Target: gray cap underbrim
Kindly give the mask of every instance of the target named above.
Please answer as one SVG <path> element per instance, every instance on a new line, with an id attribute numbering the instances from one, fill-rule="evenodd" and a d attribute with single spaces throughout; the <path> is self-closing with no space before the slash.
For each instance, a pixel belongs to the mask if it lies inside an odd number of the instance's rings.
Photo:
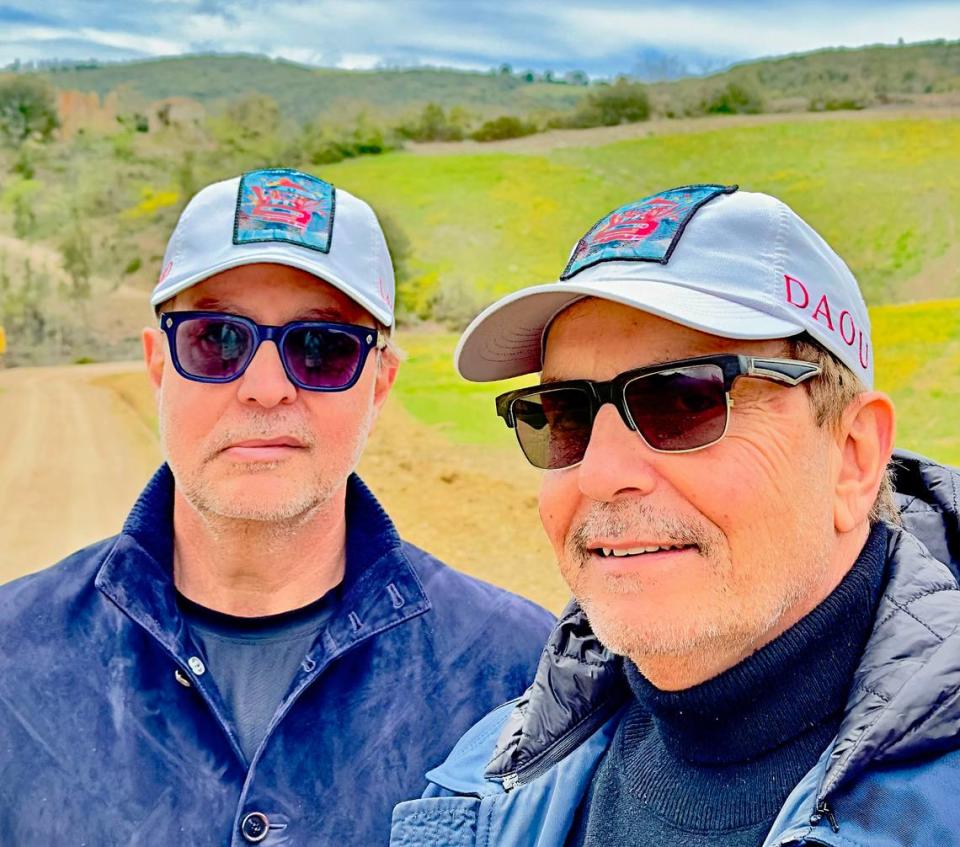
<path id="1" fill-rule="evenodd" d="M 789 337 L 804 331 L 803 325 L 780 318 L 747 304 L 725 299 L 677 283 L 632 278 L 592 280 L 588 283 L 558 282 L 527 288 L 504 297 L 490 306 L 474 319 L 462 335 L 454 355 L 456 367 L 465 379 L 480 382 L 501 380 L 541 370 L 543 334 L 554 317 L 567 306 L 588 296 L 624 304 L 705 333 L 732 339 L 757 340 Z"/>

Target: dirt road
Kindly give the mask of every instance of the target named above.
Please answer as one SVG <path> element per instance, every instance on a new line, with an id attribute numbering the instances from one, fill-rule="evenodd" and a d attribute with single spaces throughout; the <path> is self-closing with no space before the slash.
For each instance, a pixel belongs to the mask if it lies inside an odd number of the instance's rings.
<path id="1" fill-rule="evenodd" d="M 142 486 L 160 461 L 160 451 L 151 421 L 152 396 L 138 364 L 118 364 L 0 370 L 0 583 L 45 566 L 84 545 L 117 532 Z M 536 502 L 537 474 L 514 452 L 453 444 L 436 431 L 417 422 L 397 402 L 387 407 L 359 469 L 394 519 L 403 535 L 456 567 L 529 596 L 557 611 L 567 598 L 539 527 Z"/>
<path id="2" fill-rule="evenodd" d="M 13 369 L 0 372 L 0 581 L 43 567 L 82 545 L 118 531 L 127 509 L 155 465 L 157 450 L 153 435 L 136 415 L 120 403 L 113 392 L 92 382 L 95 378 L 124 369 L 129 370 L 129 365 L 93 365 L 80 367 Z"/>

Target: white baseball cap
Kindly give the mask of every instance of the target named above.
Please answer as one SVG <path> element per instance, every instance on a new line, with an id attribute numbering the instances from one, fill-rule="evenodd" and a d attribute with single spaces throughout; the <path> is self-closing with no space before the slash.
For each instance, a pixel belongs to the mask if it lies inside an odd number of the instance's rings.
<path id="1" fill-rule="evenodd" d="M 187 288 L 215 274 L 238 266 L 256 263 L 274 263 L 301 269 L 331 284 L 367 310 L 383 325 L 392 327 L 394 316 L 395 282 L 391 260 L 383 231 L 373 210 L 365 202 L 319 178 L 293 169 L 276 168 L 259 170 L 207 186 L 193 197 L 182 213 L 167 246 L 160 277 L 150 300 L 154 308 Z"/>
<path id="2" fill-rule="evenodd" d="M 574 247 L 565 270 L 555 282 L 528 287 L 505 296 L 478 315 L 462 335 L 454 357 L 461 376 L 474 381 L 493 381 L 541 370 L 546 331 L 555 315 L 579 299 L 594 297 L 622 303 L 706 333 L 732 339 L 779 339 L 807 332 L 872 388 L 874 375 L 868 311 L 856 281 L 846 264 L 807 223 L 780 200 L 765 194 L 739 191 L 737 186 L 693 185 L 670 189 L 620 207 L 599 220 Z"/>

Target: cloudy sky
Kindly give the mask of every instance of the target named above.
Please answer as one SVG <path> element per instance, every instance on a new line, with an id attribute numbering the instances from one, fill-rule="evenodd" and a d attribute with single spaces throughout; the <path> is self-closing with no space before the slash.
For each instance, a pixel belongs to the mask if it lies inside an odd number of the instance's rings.
<path id="1" fill-rule="evenodd" d="M 486 69 L 507 61 L 516 69 L 585 70 L 596 77 L 631 71 L 660 54 L 679 58 L 692 69 L 711 69 L 721 62 L 821 48 L 960 37 L 960 2 L 926 2 L 922 0 L 859 0 L 827 2 L 733 0 L 658 2 L 599 0 L 334 0 L 66 0 L 46 4 L 31 0 L 0 0 L 0 64 L 41 59 L 129 59 L 212 51 L 260 53 L 310 64 L 356 68 L 424 64 Z"/>

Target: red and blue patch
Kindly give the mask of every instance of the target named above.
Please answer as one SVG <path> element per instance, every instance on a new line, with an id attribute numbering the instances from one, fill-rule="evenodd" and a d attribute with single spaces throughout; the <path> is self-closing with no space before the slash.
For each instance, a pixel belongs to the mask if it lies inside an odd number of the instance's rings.
<path id="1" fill-rule="evenodd" d="M 291 169 L 274 168 L 255 171 L 245 174 L 240 181 L 234 227 L 233 243 L 285 242 L 326 253 L 330 250 L 335 209 L 336 194 L 334 186 L 316 177 Z"/>
<path id="2" fill-rule="evenodd" d="M 719 195 L 733 193 L 739 187 L 704 184 L 673 188 L 620 207 L 597 222 L 577 244 L 560 279 L 567 280 L 584 269 L 606 261 L 645 261 L 666 264 L 688 222 L 701 207 Z"/>

